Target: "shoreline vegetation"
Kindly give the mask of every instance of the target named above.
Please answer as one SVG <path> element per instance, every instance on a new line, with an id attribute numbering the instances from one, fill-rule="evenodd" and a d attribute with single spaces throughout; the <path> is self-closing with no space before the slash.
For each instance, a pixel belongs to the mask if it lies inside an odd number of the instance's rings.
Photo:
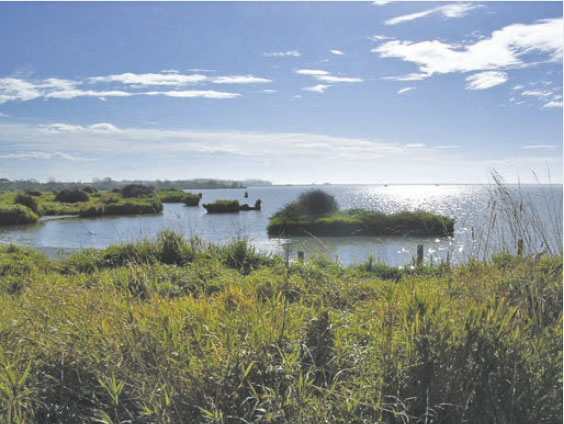
<path id="1" fill-rule="evenodd" d="M 57 191 L 69 188 L 93 188 L 99 191 L 110 191 L 114 189 L 120 189 L 131 184 L 151 186 L 159 190 L 205 189 L 244 188 L 253 186 L 257 187 L 262 186 L 269 186 L 273 184 L 269 181 L 256 179 L 241 180 L 224 180 L 204 178 L 187 180 L 126 180 L 118 181 L 110 178 L 96 179 L 89 183 L 73 182 L 63 182 L 51 181 L 44 183 L 33 180 L 11 180 L 7 178 L 0 178 L 0 192 L 5 191 L 18 191 L 33 190 L 45 192 Z"/>
<path id="2" fill-rule="evenodd" d="M 340 236 L 397 236 L 401 235 L 420 236 L 444 236 L 453 234 L 455 219 L 423 211 L 408 212 L 404 211 L 391 214 L 360 209 L 352 209 L 340 211 L 334 197 L 320 190 L 310 190 L 300 195 L 297 200 L 288 204 L 270 218 L 267 230 L 270 236 L 289 235 Z"/>
<path id="3" fill-rule="evenodd" d="M 253 210 L 260 211 L 261 209 L 261 201 L 259 198 L 252 207 L 247 204 L 239 204 L 239 200 L 217 200 L 213 203 L 203 204 L 203 207 L 206 209 L 207 213 L 213 214 L 216 213 L 237 213 L 241 211 L 249 211 Z"/>
<path id="4" fill-rule="evenodd" d="M 10 192 L 0 194 L 0 225 L 32 224 L 38 222 L 40 217 L 47 216 L 76 215 L 82 217 L 96 217 L 110 215 L 131 215 L 160 213 L 163 209 L 163 204 L 160 198 L 160 193 L 151 187 L 133 184 L 125 186 L 121 189 L 115 189 L 110 192 L 100 192 L 93 188 L 69 188 L 50 193 L 37 190 L 28 190 L 24 193 Z M 196 197 L 199 203 L 199 196 L 182 192 L 184 201 L 193 202 Z"/>
<path id="5" fill-rule="evenodd" d="M 394 268 L 372 261 L 345 267 L 316 254 L 309 260 L 288 261 L 288 257 L 259 254 L 245 240 L 219 246 L 164 231 L 157 239 L 111 246 L 102 250 L 86 250 L 55 262 L 32 250 L 0 245 L 0 421 L 14 423 L 134 422 L 139 423 L 342 423 L 493 422 L 524 424 L 539 421 L 560 422 L 562 413 L 562 255 L 513 256 L 503 252 L 486 261 L 471 259 L 467 264 Z"/>

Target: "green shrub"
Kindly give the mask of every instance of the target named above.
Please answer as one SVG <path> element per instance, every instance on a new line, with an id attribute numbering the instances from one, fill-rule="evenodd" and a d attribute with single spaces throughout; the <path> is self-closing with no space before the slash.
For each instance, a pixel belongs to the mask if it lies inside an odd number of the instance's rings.
<path id="1" fill-rule="evenodd" d="M 6 225 L 29 224 L 38 222 L 39 218 L 34 212 L 27 207 L 22 205 L 16 205 L 0 208 L 0 225 Z"/>
<path id="2" fill-rule="evenodd" d="M 38 190 L 37 190 L 27 189 L 29 190 L 25 190 L 25 194 L 36 197 L 42 196 L 42 192 Z"/>
<path id="3" fill-rule="evenodd" d="M 98 192 L 98 190 L 96 188 L 87 186 L 87 187 L 82 188 L 82 192 L 83 191 L 89 194 L 94 194 Z"/>
<path id="4" fill-rule="evenodd" d="M 297 200 L 298 205 L 302 208 L 305 214 L 313 216 L 321 216 L 331 214 L 339 210 L 339 206 L 334 197 L 319 189 L 315 189 L 302 193 Z"/>
<path id="5" fill-rule="evenodd" d="M 37 200 L 32 197 L 31 195 L 23 194 L 20 193 L 15 197 L 14 202 L 15 204 L 19 204 L 27 207 L 35 213 L 38 214 L 38 205 Z"/>
<path id="6" fill-rule="evenodd" d="M 238 200 L 217 200 L 216 202 L 209 204 L 204 204 L 203 206 L 207 211 L 209 213 L 225 213 L 240 212 L 240 206 Z"/>
<path id="7" fill-rule="evenodd" d="M 130 184 L 123 187 L 120 192 L 123 198 L 142 197 L 150 197 L 154 195 L 154 189 L 153 187 L 137 184 Z"/>
<path id="8" fill-rule="evenodd" d="M 87 193 L 79 189 L 64 189 L 58 192 L 55 197 L 55 201 L 63 203 L 72 203 L 85 202 L 89 200 L 89 197 Z"/>

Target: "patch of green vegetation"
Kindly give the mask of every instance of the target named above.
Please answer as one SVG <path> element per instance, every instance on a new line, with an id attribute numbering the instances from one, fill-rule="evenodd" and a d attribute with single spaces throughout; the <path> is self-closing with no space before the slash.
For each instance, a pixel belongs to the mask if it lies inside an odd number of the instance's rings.
<path id="1" fill-rule="evenodd" d="M 80 189 L 72 188 L 64 189 L 56 193 L 54 200 L 58 202 L 65 203 L 71 203 L 86 202 L 90 199 L 88 193 Z"/>
<path id="2" fill-rule="evenodd" d="M 124 186 L 120 191 L 123 198 L 144 197 L 151 197 L 154 195 L 155 191 L 153 187 L 139 184 L 129 184 Z"/>
<path id="3" fill-rule="evenodd" d="M 15 204 L 10 206 L 0 207 L 0 225 L 11 225 L 26 224 L 30 224 L 38 222 L 39 218 L 32 210 L 25 206 L 19 204 Z"/>
<path id="4" fill-rule="evenodd" d="M 39 196 L 33 196 L 14 192 L 0 194 L 0 209 L 4 218 L 0 221 L 0 225 L 31 223 L 37 222 L 37 216 L 54 215 L 79 215 L 84 217 L 110 215 L 130 215 L 160 213 L 164 207 L 160 200 L 154 197 L 145 197 L 124 199 L 119 193 L 99 192 L 95 191 L 89 196 L 82 191 L 78 190 L 82 194 L 76 195 L 76 190 L 72 190 L 74 194 L 64 194 L 62 198 L 73 200 L 84 195 L 88 196 L 86 201 L 72 202 L 68 203 L 55 200 L 61 193 L 43 193 Z M 18 204 L 25 208 L 14 208 Z M 28 214 L 26 210 L 31 211 L 32 215 Z"/>
<path id="5" fill-rule="evenodd" d="M 203 208 L 204 207 L 208 213 L 232 213 L 240 211 L 240 206 L 238 200 L 218 200 L 213 203 L 203 204 Z"/>
<path id="6" fill-rule="evenodd" d="M 562 257 L 528 257 L 498 256 L 490 262 L 473 262 L 455 267 L 423 267 L 411 270 L 400 270 L 372 262 L 345 268 L 321 256 L 288 264 L 280 257 L 259 254 L 243 240 L 224 246 L 207 245 L 197 239 L 186 241 L 174 233 L 162 233 L 157 240 L 85 251 L 56 263 L 37 253 L 9 246 L 0 248 L 0 422 L 25 423 L 124 422 L 147 423 L 312 423 L 319 422 L 344 423 L 491 422 L 497 420 L 519 424 L 539 421 L 559 422 L 562 415 Z"/>
<path id="7" fill-rule="evenodd" d="M 198 206 L 202 196 L 200 192 L 200 194 L 189 193 L 179 190 L 171 189 L 173 190 L 157 190 L 157 196 L 161 202 L 166 203 L 183 203 L 187 206 Z"/>
<path id="8" fill-rule="evenodd" d="M 454 219 L 444 216 L 422 211 L 409 212 L 405 211 L 389 214 L 385 214 L 381 212 L 358 209 L 339 211 L 338 206 L 333 197 L 320 190 L 314 190 L 302 194 L 297 200 L 287 205 L 270 219 L 267 229 L 270 235 L 306 235 L 329 236 L 352 236 L 357 235 L 380 236 L 408 235 L 415 236 L 440 236 L 452 234 L 454 227 Z"/>

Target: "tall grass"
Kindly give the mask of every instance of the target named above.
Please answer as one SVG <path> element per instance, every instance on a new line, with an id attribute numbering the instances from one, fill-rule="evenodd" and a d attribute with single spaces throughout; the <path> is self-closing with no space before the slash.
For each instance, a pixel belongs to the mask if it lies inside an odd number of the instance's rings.
<path id="1" fill-rule="evenodd" d="M 224 246 L 208 245 L 197 239 L 185 240 L 173 233 L 162 233 L 157 240 L 115 246 L 99 251 L 84 251 L 57 263 L 35 252 L 13 247 L 0 248 L 0 423 L 75 423 L 80 422 L 133 423 L 368 423 L 491 423 L 560 422 L 562 413 L 562 256 L 518 257 L 509 254 L 452 268 L 430 266 L 397 272 L 375 263 L 346 268 L 322 258 L 292 263 L 281 257 L 260 255 L 243 240 Z"/>

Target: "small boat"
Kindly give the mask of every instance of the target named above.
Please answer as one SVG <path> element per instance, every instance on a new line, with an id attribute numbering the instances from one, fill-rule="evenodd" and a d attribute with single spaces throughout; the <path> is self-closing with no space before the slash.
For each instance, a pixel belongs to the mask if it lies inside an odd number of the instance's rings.
<path id="1" fill-rule="evenodd" d="M 246 198 L 250 197 L 248 196 L 248 192 L 245 192 L 243 197 Z"/>

